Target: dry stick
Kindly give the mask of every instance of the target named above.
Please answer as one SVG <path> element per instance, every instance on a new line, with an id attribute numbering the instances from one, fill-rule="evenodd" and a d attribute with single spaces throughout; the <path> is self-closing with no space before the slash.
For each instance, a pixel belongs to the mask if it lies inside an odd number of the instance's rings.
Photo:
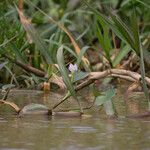
<path id="1" fill-rule="evenodd" d="M 15 109 L 15 110 L 17 113 L 18 115 L 21 109 L 15 104 L 15 103 L 3 100 L 0 100 L 0 104 L 5 104 L 10 106 Z"/>
<path id="2" fill-rule="evenodd" d="M 96 80 L 106 77 L 111 76 L 113 77 L 117 77 L 128 80 L 129 81 L 135 82 L 136 81 L 140 81 L 141 83 L 141 75 L 135 72 L 130 71 L 121 69 L 108 69 L 110 70 L 106 70 L 102 72 L 93 72 L 89 73 L 89 75 L 90 76 L 86 77 L 85 81 L 84 81 L 76 87 L 75 88 L 76 92 L 77 91 L 91 84 Z M 67 96 L 63 98 L 63 100 L 53 106 L 52 110 L 54 109 L 67 100 L 71 95 L 71 94 L 69 95 L 65 95 Z M 148 85 L 150 86 L 150 78 L 146 77 L 145 79 Z"/>
<path id="3" fill-rule="evenodd" d="M 37 76 L 46 78 L 47 79 L 48 78 L 48 74 L 47 73 L 43 71 L 33 67 L 27 64 L 25 64 L 8 56 L 4 54 L 2 54 L 2 56 L 8 59 L 12 62 L 14 63 L 25 70 L 26 71 L 32 73 Z M 65 85 L 62 79 L 58 77 L 55 75 L 53 75 L 49 81 L 53 83 L 58 85 L 61 89 L 65 89 L 66 86 Z"/>
<path id="4" fill-rule="evenodd" d="M 110 77 L 115 77 L 127 80 L 133 82 L 137 81 L 136 80 L 128 76 L 120 75 L 115 74 L 111 74 Z"/>
<path id="5" fill-rule="evenodd" d="M 18 2 L 18 6 L 19 10 L 22 10 L 23 8 L 23 0 L 19 0 Z"/>
<path id="6" fill-rule="evenodd" d="M 17 65 L 25 70 L 34 74 L 40 77 L 45 77 L 47 75 L 46 72 L 42 71 L 27 64 L 25 64 L 8 56 L 4 54 L 2 54 L 2 56 L 9 59 L 9 60 Z"/>
<path id="7" fill-rule="evenodd" d="M 130 70 L 118 69 L 108 69 L 110 70 L 106 70 L 102 72 L 93 72 L 89 73 L 89 79 L 95 79 L 93 80 L 97 79 L 104 78 L 104 77 L 113 75 L 114 77 L 114 75 L 118 76 L 119 74 L 120 78 L 123 74 L 123 77 L 127 79 L 127 80 L 132 78 L 134 80 L 142 82 L 141 81 L 141 75 L 135 72 L 129 71 Z M 150 78 L 146 77 L 145 78 L 145 79 L 147 83 L 148 86 L 150 86 Z M 126 75 L 127 77 L 127 78 L 125 77 Z"/>
<path id="8" fill-rule="evenodd" d="M 7 98 L 11 88 L 8 88 L 5 94 L 1 100 L 0 99 L 0 104 L 3 104 L 11 106 L 16 112 L 18 115 L 21 109 L 16 105 L 16 104 L 12 102 L 6 101 Z M 13 74 L 11 81 L 10 85 L 11 84 L 12 84 L 14 77 L 14 76 Z"/>

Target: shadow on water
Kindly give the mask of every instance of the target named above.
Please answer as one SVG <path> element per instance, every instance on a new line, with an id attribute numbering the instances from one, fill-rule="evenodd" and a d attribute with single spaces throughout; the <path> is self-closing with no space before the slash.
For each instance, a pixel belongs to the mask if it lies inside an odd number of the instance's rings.
<path id="1" fill-rule="evenodd" d="M 104 117 L 103 110 L 100 111 L 96 108 L 89 110 L 84 113 L 88 114 L 92 114 L 92 117 L 89 116 L 73 118 L 67 118 L 50 116 L 40 115 L 29 115 L 19 118 L 14 115 L 9 115 L 12 113 L 3 113 L 8 112 L 5 107 L 0 107 L 0 150 L 49 150 L 47 149 L 54 150 L 99 150 L 104 149 L 127 150 L 148 150 L 150 147 L 150 118 L 142 119 L 128 119 L 124 117 L 126 113 L 131 114 L 143 112 L 146 108 L 146 102 L 142 94 L 129 95 L 129 101 L 126 108 L 123 99 L 123 91 L 120 90 L 114 99 L 115 106 L 119 115 L 119 119 L 115 120 L 109 120 Z M 41 92 L 33 91 L 18 91 L 10 94 L 10 99 L 16 103 L 21 107 L 30 103 L 38 103 L 47 105 L 48 107 L 52 107 L 53 104 L 61 99 L 62 95 L 54 93 L 49 94 L 45 95 Z M 85 96 L 90 98 L 87 100 L 82 98 L 82 103 L 86 104 L 91 103 L 92 99 L 90 94 Z M 76 103 L 67 101 L 62 107 L 69 108 L 73 103 L 76 107 Z"/>

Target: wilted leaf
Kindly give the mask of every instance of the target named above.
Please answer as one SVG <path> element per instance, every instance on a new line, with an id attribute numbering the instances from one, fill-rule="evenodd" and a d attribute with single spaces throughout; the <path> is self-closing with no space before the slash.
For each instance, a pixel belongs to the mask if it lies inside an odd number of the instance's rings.
<path id="1" fill-rule="evenodd" d="M 29 20 L 27 19 L 26 18 L 23 13 L 22 11 L 17 8 L 18 13 L 22 24 L 29 37 L 29 39 L 33 41 L 37 47 L 38 48 L 45 59 L 47 63 L 51 64 L 52 62 L 50 55 L 47 48 L 46 47 L 42 39 L 41 39 L 39 34 L 38 34 L 33 26 Z"/>

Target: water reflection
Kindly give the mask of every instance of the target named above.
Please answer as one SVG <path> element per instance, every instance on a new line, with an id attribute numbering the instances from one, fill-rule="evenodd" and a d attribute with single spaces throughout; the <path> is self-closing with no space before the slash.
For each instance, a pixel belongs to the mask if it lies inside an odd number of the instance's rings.
<path id="1" fill-rule="evenodd" d="M 17 118 L 16 116 L 4 115 L 5 114 L 0 115 L 0 150 L 62 150 L 103 150 L 107 149 L 124 150 L 148 150 L 150 147 L 150 118 L 144 119 L 136 120 L 121 118 L 117 120 L 112 120 L 102 119 L 99 114 L 96 115 L 95 111 L 90 110 L 89 114 L 93 114 L 93 117 L 77 118 L 73 118 L 49 117 L 44 115 L 32 116 L 34 115 L 25 116 L 21 118 Z M 21 106 L 30 103 L 30 101 L 34 102 L 51 104 L 53 103 L 49 101 L 48 95 L 46 95 L 43 102 L 43 93 L 39 93 L 36 95 L 30 95 L 26 96 L 21 99 L 21 96 L 13 99 Z M 122 115 L 126 107 L 123 105 L 122 96 L 117 96 L 117 100 L 114 101 L 117 109 L 118 113 Z M 56 98 L 52 101 L 57 101 L 58 97 L 52 95 L 51 98 Z M 141 106 L 144 108 L 145 104 Z M 29 100 L 25 98 L 31 98 Z"/>

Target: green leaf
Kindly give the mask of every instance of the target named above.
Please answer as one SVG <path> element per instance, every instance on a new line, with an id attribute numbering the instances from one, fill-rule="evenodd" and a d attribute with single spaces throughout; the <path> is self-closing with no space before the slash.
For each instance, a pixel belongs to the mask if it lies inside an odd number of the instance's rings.
<path id="1" fill-rule="evenodd" d="M 73 82 L 76 82 L 85 78 L 88 77 L 89 73 L 80 71 L 81 72 L 75 72 L 74 74 L 74 78 Z"/>
<path id="2" fill-rule="evenodd" d="M 106 113 L 106 115 L 110 116 L 114 116 L 116 113 L 114 105 L 112 100 L 108 101 L 107 100 L 104 104 L 104 108 Z"/>
<path id="3" fill-rule="evenodd" d="M 133 12 L 131 18 L 131 22 L 130 20 L 131 24 L 131 27 L 134 39 L 134 48 L 138 55 L 140 54 L 140 47 L 139 42 L 140 44 L 139 40 L 140 42 L 139 35 L 139 30 L 138 23 L 136 15 L 135 8 L 133 8 Z"/>
<path id="4" fill-rule="evenodd" d="M 27 63 L 26 57 L 23 55 L 22 54 L 20 50 L 18 49 L 16 45 L 12 43 L 12 45 L 11 43 L 12 49 L 15 54 L 17 58 L 15 59 L 19 60 L 24 63 Z"/>
<path id="5" fill-rule="evenodd" d="M 97 29 L 97 33 L 96 31 L 98 39 L 100 44 L 102 48 L 105 53 L 106 57 L 110 64 L 112 64 L 110 57 L 110 53 L 112 49 L 111 40 L 109 36 L 110 36 L 109 33 L 109 29 L 106 23 L 100 18 L 98 18 Z M 101 30 L 99 24 L 101 25 L 102 31 Z"/>
<path id="6" fill-rule="evenodd" d="M 1 87 L 3 88 L 1 89 L 5 90 L 10 89 L 16 86 L 13 84 L 7 84 Z"/>
<path id="7" fill-rule="evenodd" d="M 59 68 L 60 72 L 65 83 L 67 88 L 70 92 L 73 97 L 76 98 L 76 93 L 69 77 L 69 74 L 67 68 L 66 70 L 63 54 L 63 46 L 62 46 L 58 49 L 57 54 L 57 61 Z"/>
<path id="8" fill-rule="evenodd" d="M 94 8 L 85 0 L 81 0 L 83 3 L 87 5 L 96 16 L 98 19 L 103 20 L 103 22 L 105 22 L 112 30 L 116 35 L 124 41 L 125 41 L 124 37 L 122 35 L 112 20 L 111 20 L 101 13 L 99 12 Z"/>
<path id="9" fill-rule="evenodd" d="M 80 55 L 76 57 L 77 59 L 77 66 L 79 66 L 81 62 L 84 55 L 89 48 L 89 46 L 86 46 L 82 48 L 79 54 Z"/>
<path id="10" fill-rule="evenodd" d="M 116 90 L 113 88 L 109 89 L 107 91 L 103 92 L 102 91 L 102 95 L 96 97 L 95 105 L 99 106 L 104 104 L 106 102 L 111 100 L 114 95 L 115 97 Z"/>
<path id="11" fill-rule="evenodd" d="M 148 8 L 150 9 L 150 4 L 143 2 L 143 0 L 142 1 L 140 0 L 134 0 L 136 1 Z"/>
<path id="12" fill-rule="evenodd" d="M 115 25 L 117 28 L 120 34 L 121 34 L 123 38 L 122 41 L 123 39 L 126 43 L 131 44 L 129 45 L 133 48 L 132 49 L 136 51 L 135 47 L 134 46 L 134 38 L 130 29 L 131 28 L 128 28 L 126 24 L 115 14 L 111 12 L 110 13 L 111 17 L 115 24 Z"/>
<path id="13" fill-rule="evenodd" d="M 93 86 L 93 91 L 92 89 L 93 95 L 97 98 L 99 96 L 104 96 L 105 94 L 104 93 L 102 94 L 103 93 L 98 90 L 97 89 L 94 84 Z"/>
<path id="14" fill-rule="evenodd" d="M 112 63 L 113 63 L 113 67 L 114 67 L 119 64 L 122 59 L 131 51 L 131 49 L 129 45 L 127 45 L 123 47 L 119 52 L 115 58 Z"/>

